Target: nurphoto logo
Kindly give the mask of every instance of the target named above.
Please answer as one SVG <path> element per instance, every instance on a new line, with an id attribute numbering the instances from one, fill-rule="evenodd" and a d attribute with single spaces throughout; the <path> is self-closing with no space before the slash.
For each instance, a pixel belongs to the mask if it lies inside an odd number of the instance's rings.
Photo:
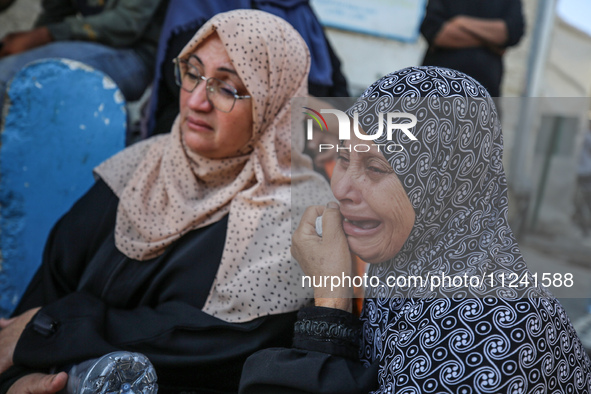
<path id="1" fill-rule="evenodd" d="M 338 121 L 338 136 L 340 141 L 351 139 L 351 128 L 359 140 L 370 141 L 374 141 L 384 135 L 384 127 L 387 140 L 392 141 L 393 130 L 400 130 L 411 140 L 417 140 L 410 130 L 417 125 L 417 119 L 413 114 L 400 112 L 388 112 L 386 115 L 386 128 L 384 125 L 384 113 L 378 113 L 378 131 L 374 134 L 364 134 L 359 130 L 358 113 L 354 111 L 353 118 L 353 127 L 351 127 L 350 118 L 345 112 L 335 109 L 321 109 L 319 112 L 309 107 L 302 107 L 311 112 L 303 112 L 312 118 L 307 120 L 307 139 L 312 140 L 314 136 L 314 121 L 319 126 L 321 132 L 330 132 L 326 121 L 322 114 L 331 114 L 335 115 Z M 332 149 L 349 151 L 352 149 L 358 152 L 368 152 L 373 145 L 379 152 L 381 147 L 389 152 L 399 152 L 405 150 L 401 144 L 361 144 L 357 144 L 352 147 L 329 144 L 319 144 L 319 152 Z M 410 120 L 410 122 L 398 123 L 394 123 L 393 119 L 402 120 Z"/>

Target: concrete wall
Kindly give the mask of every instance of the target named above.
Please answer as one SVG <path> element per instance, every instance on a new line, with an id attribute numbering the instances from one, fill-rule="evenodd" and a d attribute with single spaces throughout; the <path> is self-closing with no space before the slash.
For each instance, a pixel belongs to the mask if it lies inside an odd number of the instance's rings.
<path id="1" fill-rule="evenodd" d="M 555 26 L 551 49 L 547 63 L 544 88 L 541 94 L 545 97 L 587 97 L 591 96 L 591 36 L 566 23 L 561 18 L 556 18 Z"/>
<path id="2" fill-rule="evenodd" d="M 424 52 L 427 46 L 425 41 L 421 38 L 413 43 L 405 43 L 393 40 L 328 28 L 327 32 L 328 38 L 342 61 L 343 71 L 348 79 L 351 96 L 358 96 L 372 83 L 383 76 L 393 71 L 406 67 L 420 64 Z"/>

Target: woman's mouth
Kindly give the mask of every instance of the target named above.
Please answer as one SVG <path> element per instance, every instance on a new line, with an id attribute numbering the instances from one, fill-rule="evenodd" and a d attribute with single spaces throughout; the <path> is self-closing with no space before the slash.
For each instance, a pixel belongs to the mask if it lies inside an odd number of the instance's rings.
<path id="1" fill-rule="evenodd" d="M 378 232 L 381 226 L 382 221 L 373 219 L 360 219 L 354 220 L 346 217 L 343 221 L 343 229 L 346 235 L 355 236 L 367 236 L 372 235 Z"/>
<path id="2" fill-rule="evenodd" d="M 213 128 L 206 122 L 202 120 L 191 117 L 187 117 L 186 120 L 187 125 L 189 128 L 191 130 L 199 132 L 212 132 Z"/>

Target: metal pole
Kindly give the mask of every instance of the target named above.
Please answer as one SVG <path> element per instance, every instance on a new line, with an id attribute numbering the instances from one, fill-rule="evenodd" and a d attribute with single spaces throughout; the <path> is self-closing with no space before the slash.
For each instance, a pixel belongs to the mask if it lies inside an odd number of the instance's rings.
<path id="1" fill-rule="evenodd" d="M 534 120 L 536 113 L 536 99 L 539 95 L 549 49 L 555 14 L 556 0 L 539 0 L 534 31 L 532 37 L 531 48 L 528 60 L 526 84 L 523 96 L 522 109 L 515 135 L 512 152 L 510 174 L 510 183 L 518 208 L 520 219 L 520 224 L 516 232 L 520 233 L 524 231 L 527 225 L 532 188 L 531 171 L 533 156 L 533 148 L 535 144 L 535 136 L 533 132 Z"/>

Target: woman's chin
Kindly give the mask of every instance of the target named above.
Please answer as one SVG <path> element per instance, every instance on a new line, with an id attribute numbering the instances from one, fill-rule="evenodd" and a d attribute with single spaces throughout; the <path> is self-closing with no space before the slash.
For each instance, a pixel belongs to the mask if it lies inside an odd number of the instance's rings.
<path id="1" fill-rule="evenodd" d="M 210 142 L 198 135 L 188 133 L 185 135 L 184 142 L 186 147 L 192 152 L 200 155 L 206 157 L 214 156 L 215 151 L 212 147 Z"/>
<path id="2" fill-rule="evenodd" d="M 349 240 L 349 247 L 352 253 L 359 257 L 363 261 L 370 264 L 379 263 L 379 255 L 376 254 L 376 250 L 372 250 L 365 245 L 359 245 L 360 242 L 357 240 Z"/>
<path id="3" fill-rule="evenodd" d="M 388 250 L 391 245 L 385 246 L 387 247 L 369 244 L 368 242 L 349 236 L 347 238 L 349 247 L 352 253 L 359 257 L 362 260 L 367 263 L 374 264 L 381 263 L 391 259 L 396 255 L 398 251 Z"/>

